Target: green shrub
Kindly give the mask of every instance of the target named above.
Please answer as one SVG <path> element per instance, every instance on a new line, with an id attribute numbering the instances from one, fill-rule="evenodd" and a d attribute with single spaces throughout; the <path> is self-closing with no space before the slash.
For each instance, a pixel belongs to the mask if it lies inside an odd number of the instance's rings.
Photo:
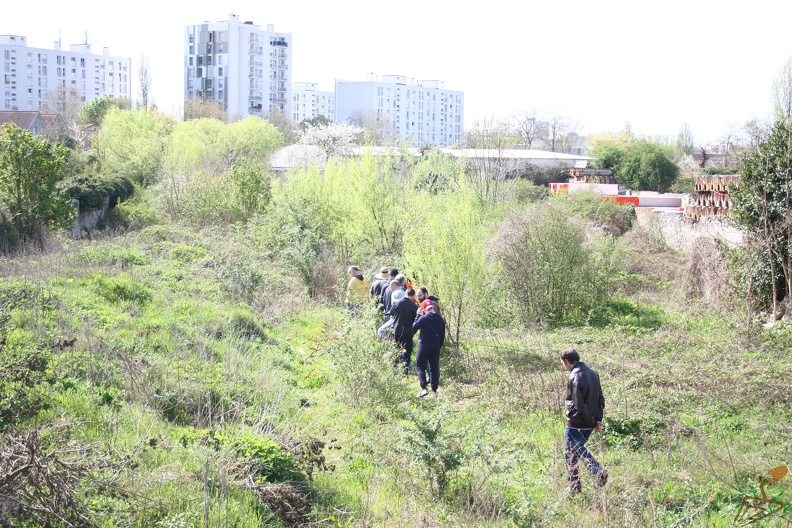
<path id="1" fill-rule="evenodd" d="M 611 294 L 611 287 L 618 276 L 617 271 L 618 248 L 610 237 L 592 235 L 590 241 L 583 226 L 569 220 L 563 210 L 553 205 L 537 205 L 528 210 L 523 216 L 514 219 L 504 227 L 494 244 L 494 255 L 502 267 L 502 282 L 511 294 L 513 302 L 519 306 L 523 320 L 530 325 L 555 324 L 569 319 L 573 316 L 585 313 L 591 308 L 607 301 Z"/>
<path id="2" fill-rule="evenodd" d="M 251 463 L 249 470 L 251 475 L 257 484 L 280 482 L 307 482 L 307 476 L 300 468 L 289 451 L 271 439 L 249 431 L 242 431 L 226 434 L 218 434 L 217 437 L 221 445 L 228 446 L 239 456 Z"/>
<path id="3" fill-rule="evenodd" d="M 99 275 L 95 275 L 90 281 L 92 288 L 96 294 L 111 303 L 115 303 L 124 301 L 144 304 L 150 301 L 152 297 L 150 289 L 146 286 L 123 274 L 111 277 L 106 277 Z"/>
<path id="4" fill-rule="evenodd" d="M 130 230 L 139 230 L 148 226 L 154 225 L 159 222 L 159 212 L 151 203 L 147 193 L 139 191 L 127 200 L 110 209 L 107 220 L 107 224 L 113 228 L 123 227 Z"/>
<path id="5" fill-rule="evenodd" d="M 0 431 L 4 431 L 19 424 L 19 421 L 35 416 L 40 410 L 47 407 L 53 393 L 50 389 L 56 378 L 48 368 L 53 353 L 38 349 L 35 336 L 29 332 L 17 329 L 7 330 L 3 327 L 1 336 L 3 343 L 3 352 L 0 356 L 0 424 Z"/>
<path id="6" fill-rule="evenodd" d="M 720 166 L 718 167 L 706 167 L 701 169 L 701 173 L 707 175 L 735 175 L 740 173 L 741 167 L 737 166 L 733 166 L 725 167 Z"/>
<path id="7" fill-rule="evenodd" d="M 611 232 L 617 236 L 629 231 L 635 219 L 635 211 L 632 205 L 621 205 L 593 192 L 585 191 L 557 195 L 554 201 L 565 209 L 573 216 L 594 221 L 610 228 Z"/>
<path id="8" fill-rule="evenodd" d="M 9 220 L 4 212 L 0 210 L 0 254 L 5 254 L 12 253 L 18 249 L 20 241 L 18 233 Z"/>
<path id="9" fill-rule="evenodd" d="M 134 194 L 135 188 L 131 180 L 123 176 L 113 175 L 97 175 L 87 174 L 72 177 L 62 183 L 62 191 L 72 199 L 78 200 L 80 212 L 102 208 L 105 199 L 109 199 L 109 206 L 114 207 Z"/>

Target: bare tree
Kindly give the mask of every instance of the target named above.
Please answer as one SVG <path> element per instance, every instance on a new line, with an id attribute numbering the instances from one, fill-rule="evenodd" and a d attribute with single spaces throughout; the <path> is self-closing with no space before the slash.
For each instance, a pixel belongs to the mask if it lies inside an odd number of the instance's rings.
<path id="1" fill-rule="evenodd" d="M 152 81 L 149 60 L 147 55 L 142 55 L 140 61 L 138 72 L 139 94 L 138 107 L 144 109 L 149 109 L 150 105 L 150 100 Z"/>
<path id="2" fill-rule="evenodd" d="M 680 159 L 684 156 L 692 156 L 695 151 L 695 140 L 690 125 L 687 123 L 683 123 L 677 136 L 674 148 L 677 158 Z"/>
<path id="3" fill-rule="evenodd" d="M 280 131 L 283 136 L 285 145 L 291 145 L 300 141 L 301 133 L 299 126 L 286 114 L 278 110 L 271 110 L 266 115 L 264 119 L 268 121 Z"/>
<path id="4" fill-rule="evenodd" d="M 505 150 L 512 149 L 519 140 L 519 135 L 508 121 L 484 118 L 475 122 L 471 130 L 466 133 L 466 147 L 474 152 L 468 160 L 466 173 L 473 188 L 482 200 L 498 200 L 508 193 L 516 179 L 510 177 L 517 168 L 513 160 L 505 156 Z"/>
<path id="5" fill-rule="evenodd" d="M 67 126 L 80 122 L 81 114 L 81 110 L 83 106 L 82 96 L 76 87 L 70 86 L 59 85 L 47 91 L 47 99 L 42 106 L 42 113 L 60 114 Z"/>
<path id="6" fill-rule="evenodd" d="M 542 137 L 546 148 L 554 152 L 558 151 L 559 141 L 568 131 L 569 125 L 569 118 L 556 111 L 547 117 L 547 124 L 544 135 Z"/>
<path id="7" fill-rule="evenodd" d="M 723 159 L 723 165 L 728 166 L 732 156 L 741 142 L 740 129 L 736 123 L 731 122 L 727 124 L 726 130 L 720 138 L 721 152 Z"/>
<path id="8" fill-rule="evenodd" d="M 769 134 L 768 125 L 755 118 L 743 124 L 743 129 L 747 139 L 748 145 L 751 151 L 755 151 L 759 149 L 760 144 Z"/>
<path id="9" fill-rule="evenodd" d="M 392 145 L 398 138 L 398 134 L 394 125 L 387 116 L 380 115 L 373 111 L 356 111 L 350 116 L 349 120 L 350 124 L 360 127 L 363 131 L 362 143 L 375 146 Z"/>
<path id="10" fill-rule="evenodd" d="M 193 98 L 184 100 L 183 120 L 207 118 L 213 118 L 225 122 L 226 120 L 226 114 L 221 101 L 201 98 Z"/>
<path id="11" fill-rule="evenodd" d="M 775 116 L 776 120 L 781 119 L 789 123 L 792 118 L 792 58 L 789 58 L 779 71 L 779 76 L 774 80 L 773 87 Z"/>
<path id="12" fill-rule="evenodd" d="M 514 128 L 519 135 L 524 148 L 528 149 L 532 149 L 534 145 L 546 132 L 547 122 L 540 117 L 535 109 L 519 112 L 514 116 L 513 121 Z"/>

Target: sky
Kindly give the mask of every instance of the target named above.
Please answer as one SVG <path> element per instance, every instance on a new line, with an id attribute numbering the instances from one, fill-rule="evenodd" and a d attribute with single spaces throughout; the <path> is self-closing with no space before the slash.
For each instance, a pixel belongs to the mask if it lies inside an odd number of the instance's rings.
<path id="1" fill-rule="evenodd" d="M 320 91 L 332 91 L 336 79 L 364 81 L 369 73 L 444 81 L 446 88 L 465 92 L 465 128 L 485 119 L 508 119 L 516 114 L 535 110 L 538 114 L 568 117 L 582 136 L 623 130 L 628 123 L 635 135 L 675 137 L 686 122 L 698 144 L 715 143 L 730 130 L 752 119 L 768 120 L 772 112 L 772 84 L 792 54 L 792 0 L 737 2 L 702 0 L 666 0 L 656 2 L 568 0 L 561 2 L 410 0 L 391 2 L 310 0 L 271 2 L 247 0 L 142 0 L 114 5 L 96 0 L 61 1 L 41 0 L 33 3 L 7 1 L 0 10 L 0 33 L 26 36 L 29 47 L 51 49 L 60 36 L 63 49 L 85 41 L 86 32 L 94 54 L 101 54 L 106 46 L 112 56 L 130 57 L 136 83 L 141 56 L 149 58 L 152 98 L 161 111 L 178 114 L 183 100 L 183 38 L 185 25 L 227 20 L 231 12 L 262 27 L 273 23 L 276 31 L 292 34 L 293 82 L 316 82 Z"/>

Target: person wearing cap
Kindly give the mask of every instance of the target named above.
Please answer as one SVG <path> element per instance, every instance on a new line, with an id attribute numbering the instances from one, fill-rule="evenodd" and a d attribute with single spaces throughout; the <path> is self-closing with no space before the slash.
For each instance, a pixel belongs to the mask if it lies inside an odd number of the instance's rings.
<path id="1" fill-rule="evenodd" d="M 388 283 L 389 271 L 388 267 L 381 268 L 379 273 L 374 276 L 375 280 L 371 283 L 371 286 L 369 292 L 369 299 L 378 299 L 382 292 L 382 288 Z"/>
<path id="2" fill-rule="evenodd" d="M 433 302 L 427 298 L 422 304 L 421 308 L 425 314 L 417 318 L 412 326 L 413 333 L 420 332 L 416 360 L 416 364 L 421 390 L 417 397 L 425 397 L 428 393 L 427 386 L 431 386 L 432 393 L 436 396 L 440 378 L 440 351 L 444 343 L 446 325 L 444 320 L 440 314 L 436 312 Z"/>
<path id="3" fill-rule="evenodd" d="M 347 286 L 346 299 L 347 310 L 351 312 L 357 309 L 361 303 L 365 301 L 368 290 L 368 284 L 356 266 L 350 266 L 348 269 L 348 275 L 350 279 Z"/>
<path id="4" fill-rule="evenodd" d="M 417 306 L 414 301 L 415 293 L 414 289 L 408 289 L 404 298 L 395 302 L 392 308 L 392 313 L 393 321 L 392 332 L 397 348 L 402 351 L 395 361 L 404 363 L 404 368 L 405 374 L 409 374 L 412 370 L 411 360 L 414 344 L 412 326 L 415 320 L 417 313 Z"/>

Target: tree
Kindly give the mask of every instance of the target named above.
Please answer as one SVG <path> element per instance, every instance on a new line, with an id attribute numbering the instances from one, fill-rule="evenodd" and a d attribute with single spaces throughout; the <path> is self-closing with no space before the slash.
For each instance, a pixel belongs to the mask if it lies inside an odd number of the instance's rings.
<path id="1" fill-rule="evenodd" d="M 542 137 L 546 135 L 547 122 L 542 120 L 537 114 L 535 109 L 521 112 L 515 115 L 513 119 L 514 127 L 520 137 L 522 146 L 527 149 L 532 149 L 535 143 Z"/>
<path id="2" fill-rule="evenodd" d="M 57 186 L 63 176 L 63 167 L 69 154 L 69 150 L 59 144 L 51 144 L 44 138 L 35 136 L 31 133 L 12 124 L 4 124 L 0 129 L 0 200 L 9 209 L 12 224 L 22 241 L 33 242 L 41 246 L 44 229 L 49 226 L 62 226 L 68 222 L 70 209 L 66 197 L 58 192 Z"/>
<path id="3" fill-rule="evenodd" d="M 554 112 L 548 117 L 546 126 L 543 130 L 543 134 L 541 138 L 544 142 L 546 148 L 553 152 L 557 151 L 561 138 L 568 132 L 569 126 L 569 118 L 560 114 L 559 112 Z"/>
<path id="4" fill-rule="evenodd" d="M 296 143 L 300 140 L 301 132 L 300 127 L 286 114 L 278 110 L 273 109 L 268 112 L 264 119 L 273 125 L 281 134 L 285 145 L 291 145 Z"/>
<path id="5" fill-rule="evenodd" d="M 675 182 L 679 174 L 679 168 L 670 158 L 670 148 L 641 139 L 629 145 L 626 149 L 614 172 L 615 178 L 617 182 L 634 190 L 655 190 L 659 192 L 666 192 L 671 185 Z"/>
<path id="6" fill-rule="evenodd" d="M 146 110 L 150 108 L 151 101 L 150 101 L 152 82 L 149 60 L 147 55 L 142 55 L 140 61 L 138 72 L 139 95 L 138 104 L 138 108 L 141 109 Z"/>
<path id="7" fill-rule="evenodd" d="M 359 134 L 363 131 L 360 127 L 350 124 L 345 123 L 343 124 L 335 124 L 324 126 L 310 126 L 305 129 L 300 140 L 300 144 L 320 146 L 325 154 L 325 161 L 336 155 L 344 156 L 349 154 Z"/>
<path id="8" fill-rule="evenodd" d="M 689 123 L 683 123 L 677 136 L 675 144 L 675 155 L 677 159 L 681 159 L 684 156 L 692 156 L 695 151 L 695 141 Z"/>
<path id="9" fill-rule="evenodd" d="M 597 168 L 615 170 L 623 157 L 626 149 L 626 145 L 620 144 L 616 139 L 605 137 L 600 137 L 592 140 L 593 147 L 590 154 L 594 157 L 592 165 Z"/>
<path id="10" fill-rule="evenodd" d="M 782 120 L 788 121 L 792 120 L 792 58 L 790 58 L 782 67 L 777 78 L 775 80 L 773 86 L 774 101 L 775 121 Z"/>
<path id="11" fill-rule="evenodd" d="M 299 123 L 299 129 L 304 130 L 310 126 L 325 126 L 329 125 L 333 123 L 329 118 L 323 115 L 319 115 L 310 119 L 305 119 Z"/>
<path id="12" fill-rule="evenodd" d="M 727 167 L 731 159 L 741 142 L 739 127 L 734 123 L 728 123 L 726 130 L 720 138 L 720 149 L 723 159 L 723 165 Z"/>
<path id="13" fill-rule="evenodd" d="M 185 121 L 195 119 L 210 118 L 222 121 L 226 121 L 226 112 L 221 101 L 217 101 L 203 98 L 193 98 L 184 100 L 184 106 L 183 117 Z"/>
<path id="14" fill-rule="evenodd" d="M 93 145 L 105 173 L 115 172 L 130 179 L 135 183 L 148 185 L 157 180 L 165 152 L 165 148 L 173 127 L 173 118 L 155 110 L 149 111 L 141 110 L 133 111 L 111 108 L 106 115 L 102 126 L 94 137 Z"/>
<path id="15" fill-rule="evenodd" d="M 100 124 L 107 112 L 114 104 L 113 99 L 107 96 L 101 96 L 93 99 L 82 107 L 81 114 L 81 121 L 85 123 L 96 124 Z"/>
<path id="16" fill-rule="evenodd" d="M 792 195 L 792 125 L 781 114 L 775 123 L 769 136 L 760 142 L 758 149 L 744 157 L 740 172 L 740 183 L 730 190 L 735 219 L 760 241 L 765 248 L 763 259 L 769 272 L 769 289 L 772 294 L 772 305 L 775 312 L 777 303 L 792 291 Z"/>
<path id="17" fill-rule="evenodd" d="M 757 119 L 753 119 L 746 122 L 743 126 L 744 132 L 748 140 L 748 148 L 752 151 L 758 150 L 761 143 L 769 134 L 769 126 Z"/>
<path id="18" fill-rule="evenodd" d="M 468 161 L 465 173 L 468 181 L 481 200 L 488 201 L 501 199 L 510 189 L 516 180 L 510 177 L 517 168 L 516 162 L 506 157 L 504 151 L 513 148 L 520 138 L 508 121 L 491 118 L 485 118 L 475 122 L 472 128 L 466 132 L 466 146 L 473 151 L 473 155 Z"/>
<path id="19" fill-rule="evenodd" d="M 394 125 L 388 117 L 379 114 L 373 111 L 356 111 L 349 117 L 349 123 L 361 128 L 363 133 L 361 144 L 376 146 L 390 145 L 398 138 L 398 134 Z M 412 138 L 418 140 L 421 138 Z"/>
<path id="20" fill-rule="evenodd" d="M 81 119 L 81 110 L 83 106 L 82 97 L 80 93 L 74 86 L 59 85 L 47 91 L 47 96 L 46 100 L 42 106 L 42 113 L 60 114 L 67 126 L 80 121 Z"/>
<path id="21" fill-rule="evenodd" d="M 404 235 L 404 266 L 410 276 L 440 299 L 442 313 L 447 322 L 447 334 L 458 348 L 463 330 L 468 324 L 474 312 L 482 287 L 486 282 L 487 267 L 485 261 L 485 248 L 489 233 L 485 212 L 478 197 L 468 192 L 425 195 L 419 201 L 421 209 L 414 214 L 421 217 L 422 229 L 408 229 Z"/>

